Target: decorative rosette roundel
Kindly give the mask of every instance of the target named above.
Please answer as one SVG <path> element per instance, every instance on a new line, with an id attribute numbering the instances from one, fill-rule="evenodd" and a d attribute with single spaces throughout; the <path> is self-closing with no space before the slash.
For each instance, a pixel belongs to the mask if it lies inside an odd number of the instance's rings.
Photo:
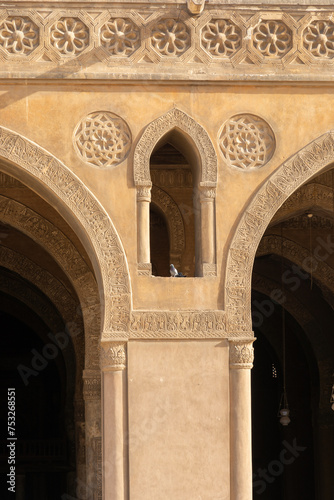
<path id="1" fill-rule="evenodd" d="M 123 161 L 128 155 L 131 145 L 131 133 L 128 126 L 124 120 L 115 114 L 105 111 L 98 111 L 90 114 L 78 123 L 74 133 L 74 142 L 75 148 L 80 157 L 86 162 L 98 167 L 109 167 L 117 165 Z"/>
<path id="2" fill-rule="evenodd" d="M 261 118 L 257 116 L 249 114 L 240 114 L 232 117 L 223 125 L 219 134 L 219 146 L 222 153 L 228 164 L 235 167 L 246 170 L 259 168 L 266 164 L 271 158 L 275 150 L 276 143 L 274 134 L 270 126 Z"/>

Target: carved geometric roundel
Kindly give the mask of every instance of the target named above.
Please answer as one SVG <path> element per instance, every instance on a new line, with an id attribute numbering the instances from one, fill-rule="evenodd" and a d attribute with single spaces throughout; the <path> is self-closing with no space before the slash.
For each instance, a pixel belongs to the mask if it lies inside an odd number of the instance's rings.
<path id="1" fill-rule="evenodd" d="M 74 132 L 74 146 L 79 156 L 86 162 L 98 167 L 109 167 L 117 165 L 123 161 L 128 155 L 131 145 L 131 133 L 129 128 L 125 121 L 115 114 L 105 111 L 98 111 L 90 114 L 80 121 Z"/>
<path id="2" fill-rule="evenodd" d="M 251 114 L 240 114 L 232 117 L 223 125 L 220 131 L 218 140 L 220 149 L 225 159 L 229 165 L 246 170 L 259 168 L 266 164 L 271 158 L 275 150 L 276 143 L 274 134 L 269 124 L 259 117 Z"/>

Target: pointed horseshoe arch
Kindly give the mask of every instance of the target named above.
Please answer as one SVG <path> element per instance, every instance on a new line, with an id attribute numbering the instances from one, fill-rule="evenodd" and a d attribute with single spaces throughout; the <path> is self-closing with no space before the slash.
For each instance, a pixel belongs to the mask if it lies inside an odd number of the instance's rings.
<path id="1" fill-rule="evenodd" d="M 199 177 L 201 183 L 207 183 L 211 186 L 216 186 L 217 180 L 217 156 L 211 140 L 209 136 L 202 126 L 198 124 L 195 120 L 181 110 L 174 108 L 150 123 L 144 131 L 135 149 L 134 158 L 134 180 L 136 186 L 143 186 L 150 185 L 151 180 L 150 175 L 150 159 L 155 146 L 161 138 L 173 129 L 178 129 L 192 139 L 198 151 L 200 157 L 201 169 Z"/>
<path id="2" fill-rule="evenodd" d="M 78 177 L 53 155 L 32 141 L 4 127 L 0 127 L 0 160 L 7 160 L 4 164 L 4 170 L 15 177 L 20 171 L 26 173 L 25 178 L 29 178 L 37 181 L 36 185 L 45 193 L 57 200 L 65 216 L 80 227 L 85 233 L 90 249 L 90 254 L 99 284 L 100 291 L 103 295 L 101 315 L 104 335 L 108 339 L 114 336 L 127 338 L 130 318 L 131 293 L 129 275 L 124 251 L 117 233 L 108 215 L 98 201 Z"/>
<path id="3" fill-rule="evenodd" d="M 228 332 L 244 332 L 245 336 L 252 336 L 251 311 L 251 280 L 253 264 L 257 248 L 264 233 L 274 215 L 291 194 L 306 182 L 326 168 L 330 163 L 334 162 L 334 129 L 316 139 L 306 146 L 280 166 L 259 189 L 245 211 L 235 231 L 229 250 L 227 261 L 225 296 L 225 305 L 227 316 Z"/>

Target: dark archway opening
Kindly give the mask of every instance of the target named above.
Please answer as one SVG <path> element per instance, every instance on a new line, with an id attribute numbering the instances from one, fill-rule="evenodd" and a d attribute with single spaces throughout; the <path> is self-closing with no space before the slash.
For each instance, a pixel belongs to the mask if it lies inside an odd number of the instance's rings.
<path id="1" fill-rule="evenodd" d="M 64 494 L 69 493 L 69 476 L 74 472 L 73 453 L 66 424 L 67 375 L 61 350 L 48 337 L 50 331 L 43 321 L 29 307 L 12 297 L 0 293 L 0 304 L 1 333 L 0 340 L 0 387 L 1 399 L 3 403 L 7 401 L 8 389 L 15 389 L 15 463 L 15 494 L 8 491 L 8 436 L 8 409 L 6 404 L 1 404 L 1 437 L 0 446 L 2 483 L 4 487 L 1 498 L 28 500 L 59 500 Z"/>

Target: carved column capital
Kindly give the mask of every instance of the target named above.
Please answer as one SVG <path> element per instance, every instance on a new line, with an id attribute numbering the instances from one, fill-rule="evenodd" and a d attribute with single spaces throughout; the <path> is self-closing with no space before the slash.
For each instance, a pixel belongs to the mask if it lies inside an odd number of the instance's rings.
<path id="1" fill-rule="evenodd" d="M 102 371 L 111 371 L 124 370 L 126 367 L 126 342 L 101 342 L 100 358 L 101 366 Z"/>
<path id="2" fill-rule="evenodd" d="M 201 203 L 206 202 L 213 202 L 216 197 L 216 187 L 214 186 L 204 185 L 201 184 L 199 192 L 200 196 L 200 201 Z"/>
<path id="3" fill-rule="evenodd" d="M 229 340 L 230 358 L 230 369 L 250 369 L 253 367 L 254 353 L 253 343 L 256 338 L 249 339 Z"/>
<path id="4" fill-rule="evenodd" d="M 151 195 L 152 183 L 148 183 L 150 184 L 142 185 L 137 185 L 137 201 L 141 202 L 142 201 L 151 202 Z"/>
<path id="5" fill-rule="evenodd" d="M 95 370 L 84 370 L 83 375 L 83 397 L 85 401 L 98 400 L 101 398 L 101 375 L 99 371 Z"/>

